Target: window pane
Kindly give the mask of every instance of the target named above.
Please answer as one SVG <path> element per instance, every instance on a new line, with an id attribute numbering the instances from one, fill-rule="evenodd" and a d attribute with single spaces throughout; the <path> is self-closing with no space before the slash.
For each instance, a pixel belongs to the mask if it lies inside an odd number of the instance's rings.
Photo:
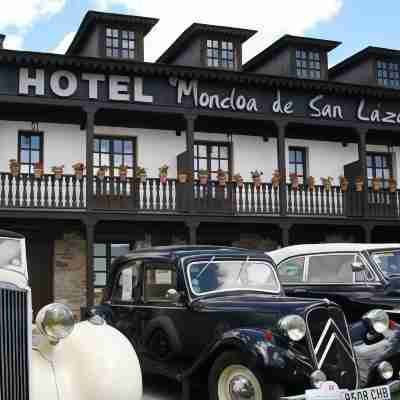
<path id="1" fill-rule="evenodd" d="M 212 159 L 211 162 L 211 170 L 213 171 L 217 171 L 219 168 L 219 160 Z"/>
<path id="2" fill-rule="evenodd" d="M 120 140 L 114 140 L 113 143 L 113 147 L 114 153 L 122 153 L 122 141 Z"/>
<path id="3" fill-rule="evenodd" d="M 132 167 L 133 165 L 133 157 L 131 155 L 128 155 L 124 156 L 124 165 L 126 165 Z"/>
<path id="4" fill-rule="evenodd" d="M 295 157 L 296 159 L 295 154 L 296 154 L 295 151 L 291 150 L 289 150 L 289 162 L 291 163 L 295 162 Z"/>
<path id="5" fill-rule="evenodd" d="M 106 244 L 104 243 L 95 243 L 94 246 L 94 255 L 99 257 L 104 256 L 105 258 L 106 254 Z"/>
<path id="6" fill-rule="evenodd" d="M 110 158 L 108 154 L 101 154 L 101 165 L 106 166 L 110 166 Z"/>
<path id="7" fill-rule="evenodd" d="M 94 165 L 98 166 L 99 164 L 99 155 L 98 153 L 94 153 L 93 156 L 93 161 Z"/>
<path id="8" fill-rule="evenodd" d="M 101 141 L 101 151 L 104 152 L 109 152 L 109 140 L 103 139 Z"/>
<path id="9" fill-rule="evenodd" d="M 132 154 L 133 152 L 133 145 L 132 141 L 124 141 L 124 153 L 127 154 Z"/>
<path id="10" fill-rule="evenodd" d="M 40 152 L 38 151 L 32 151 L 31 154 L 31 163 L 36 163 L 40 161 Z"/>
<path id="11" fill-rule="evenodd" d="M 21 153 L 21 162 L 26 163 L 30 162 L 29 161 L 29 151 L 27 150 L 22 150 Z"/>
<path id="12" fill-rule="evenodd" d="M 120 167 L 118 166 L 122 165 L 122 155 L 114 155 L 114 166 L 116 167 Z"/>
<path id="13" fill-rule="evenodd" d="M 97 271 L 106 271 L 107 267 L 106 260 L 106 258 L 94 258 L 94 270 Z"/>
<path id="14" fill-rule="evenodd" d="M 221 160 L 220 163 L 220 168 L 225 171 L 228 172 L 228 171 L 229 167 L 228 169 L 229 163 L 228 165 L 228 160 Z"/>
<path id="15" fill-rule="evenodd" d="M 106 273 L 95 273 L 95 278 L 94 285 L 97 286 L 105 286 L 106 284 Z"/>
<path id="16" fill-rule="evenodd" d="M 224 146 L 220 146 L 220 157 L 223 158 L 228 158 L 228 147 Z"/>
<path id="17" fill-rule="evenodd" d="M 202 157 L 206 157 L 207 155 L 207 147 L 204 145 L 200 145 L 198 146 L 199 152 L 199 156 Z"/>
<path id="18" fill-rule="evenodd" d="M 39 149 L 40 147 L 40 137 L 38 136 L 31 136 L 31 148 L 34 149 Z"/>
<path id="19" fill-rule="evenodd" d="M 30 170 L 30 165 L 21 165 L 21 173 L 28 173 L 32 172 Z"/>
<path id="20" fill-rule="evenodd" d="M 354 255 L 350 254 L 337 254 L 335 255 L 311 256 L 309 262 L 309 282 L 314 283 L 353 283 L 353 274 L 351 265 L 354 260 Z"/>
<path id="21" fill-rule="evenodd" d="M 128 243 L 122 244 L 118 244 L 112 243 L 111 246 L 111 256 L 113 257 L 117 257 L 125 254 L 129 252 L 130 250 L 130 246 Z"/>
<path id="22" fill-rule="evenodd" d="M 293 259 L 283 262 L 280 266 L 279 264 L 278 272 L 281 279 L 284 283 L 299 283 L 303 281 L 304 263 L 306 257 L 301 257 Z"/>

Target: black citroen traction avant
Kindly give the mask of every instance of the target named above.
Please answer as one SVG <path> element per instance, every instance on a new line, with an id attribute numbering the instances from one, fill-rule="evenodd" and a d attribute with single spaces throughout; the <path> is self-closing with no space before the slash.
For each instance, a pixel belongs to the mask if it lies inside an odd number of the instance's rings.
<path id="1" fill-rule="evenodd" d="M 326 381 L 333 381 L 342 389 L 352 390 L 373 385 L 388 385 L 391 390 L 399 384 L 386 366 L 390 360 L 397 378 L 399 370 L 393 359 L 400 342 L 398 329 L 393 326 L 386 333 L 386 337 L 373 343 L 375 351 L 368 352 L 366 341 L 371 329 L 362 322 L 357 325 L 351 335 L 343 312 L 337 305 L 329 301 L 285 297 L 272 260 L 266 255 L 237 249 L 207 246 L 181 246 L 152 248 L 133 252 L 114 261 L 102 303 L 91 311 L 101 315 L 130 339 L 138 353 L 144 373 L 160 374 L 183 382 L 184 394 L 189 394 L 191 385 L 198 384 L 208 387 L 210 398 L 216 400 L 248 400 L 304 398 L 305 390 L 319 388 Z M 356 346 L 363 347 L 362 359 L 357 360 Z"/>

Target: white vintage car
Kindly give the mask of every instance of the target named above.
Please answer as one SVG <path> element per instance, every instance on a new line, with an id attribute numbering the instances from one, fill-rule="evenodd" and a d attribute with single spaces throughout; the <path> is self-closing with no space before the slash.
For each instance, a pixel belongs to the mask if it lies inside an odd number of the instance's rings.
<path id="1" fill-rule="evenodd" d="M 36 320 L 36 326 L 32 325 L 31 291 L 28 282 L 25 240 L 22 235 L 7 231 L 0 231 L 0 400 L 140 400 L 142 396 L 142 377 L 139 362 L 135 352 L 129 341 L 119 332 L 105 323 L 101 317 L 96 316 L 88 321 L 75 323 L 71 310 L 65 305 L 54 303 L 46 306 L 39 311 Z"/>

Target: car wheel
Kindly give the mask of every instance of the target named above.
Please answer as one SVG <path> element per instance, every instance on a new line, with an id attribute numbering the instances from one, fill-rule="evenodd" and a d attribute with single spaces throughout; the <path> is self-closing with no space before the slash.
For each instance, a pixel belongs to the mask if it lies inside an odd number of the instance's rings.
<path id="1" fill-rule="evenodd" d="M 240 352 L 230 351 L 232 352 L 225 352 L 216 359 L 211 369 L 209 376 L 209 394 L 211 400 L 278 400 L 282 394 L 282 389 L 280 385 L 268 384 L 262 379 L 262 375 L 256 368 L 249 366 L 244 357 Z"/>

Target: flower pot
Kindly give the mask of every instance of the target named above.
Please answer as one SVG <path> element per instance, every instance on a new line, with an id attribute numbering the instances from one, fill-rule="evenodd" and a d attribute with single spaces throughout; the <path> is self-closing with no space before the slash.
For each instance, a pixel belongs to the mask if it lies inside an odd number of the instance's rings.
<path id="1" fill-rule="evenodd" d="M 372 181 L 372 190 L 375 192 L 379 192 L 381 188 L 381 186 L 380 181 Z"/>
<path id="2" fill-rule="evenodd" d="M 218 182 L 219 186 L 226 186 L 226 176 L 222 177 L 218 177 Z"/>
<path id="3" fill-rule="evenodd" d="M 395 193 L 397 189 L 397 182 L 396 180 L 392 178 L 393 179 L 389 179 L 388 185 L 388 189 L 390 193 Z"/>
<path id="4" fill-rule="evenodd" d="M 362 181 L 360 182 L 361 181 L 357 181 L 355 182 L 356 192 L 362 192 L 363 190 L 364 183 Z"/>
<path id="5" fill-rule="evenodd" d="M 167 184 L 168 178 L 166 175 L 161 175 L 160 178 L 160 183 L 164 185 Z"/>
<path id="6" fill-rule="evenodd" d="M 13 177 L 15 177 L 19 175 L 20 171 L 20 166 L 18 165 L 14 166 L 11 166 L 10 168 L 10 172 Z"/>
<path id="7" fill-rule="evenodd" d="M 257 177 L 253 177 L 253 182 L 254 186 L 258 187 L 260 186 L 262 182 L 261 181 L 261 176 L 255 176 Z"/>
<path id="8" fill-rule="evenodd" d="M 342 192 L 347 192 L 349 187 L 349 182 L 341 182 L 340 184 L 340 188 Z"/>
<path id="9" fill-rule="evenodd" d="M 207 185 L 208 181 L 208 176 L 199 176 L 199 180 L 201 185 Z"/>
<path id="10" fill-rule="evenodd" d="M 83 178 L 83 170 L 75 170 L 74 173 L 76 178 L 80 180 L 81 179 Z"/>
<path id="11" fill-rule="evenodd" d="M 179 173 L 181 174 L 178 174 L 178 179 L 179 183 L 185 183 L 187 182 L 187 178 L 188 178 L 187 174 L 183 173 Z"/>
<path id="12" fill-rule="evenodd" d="M 39 168 L 34 168 L 34 174 L 35 178 L 39 179 L 42 178 L 44 171 L 43 169 Z"/>
<path id="13" fill-rule="evenodd" d="M 56 179 L 61 179 L 63 174 L 63 170 L 61 169 L 57 169 L 53 170 L 54 175 Z"/>
<path id="14" fill-rule="evenodd" d="M 99 170 L 98 169 L 97 174 L 98 179 L 102 181 L 103 180 L 104 180 L 105 175 L 106 171 L 104 170 Z"/>
<path id="15" fill-rule="evenodd" d="M 139 179 L 141 183 L 145 183 L 147 179 L 148 178 L 144 175 L 139 176 Z"/>
<path id="16" fill-rule="evenodd" d="M 119 176 L 121 180 L 121 181 L 125 181 L 127 179 L 127 175 L 128 175 L 127 171 L 121 171 L 120 169 L 119 174 Z"/>
<path id="17" fill-rule="evenodd" d="M 244 186 L 244 182 L 243 178 L 238 178 L 236 182 L 238 187 L 241 188 Z"/>

